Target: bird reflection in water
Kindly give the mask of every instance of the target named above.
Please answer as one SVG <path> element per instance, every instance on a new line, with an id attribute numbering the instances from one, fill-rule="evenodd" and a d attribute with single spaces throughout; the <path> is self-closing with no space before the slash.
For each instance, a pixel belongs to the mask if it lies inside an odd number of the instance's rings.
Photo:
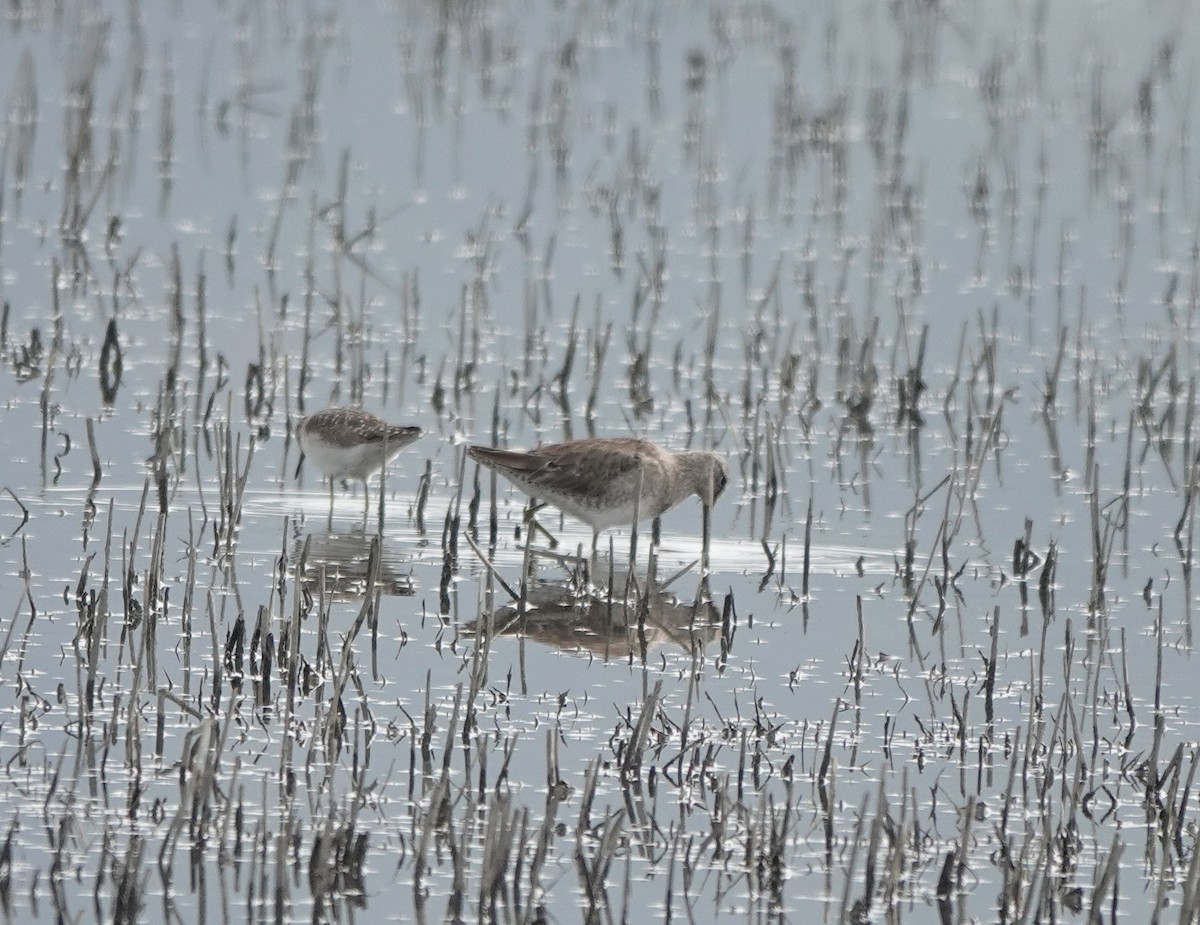
<path id="1" fill-rule="evenodd" d="M 317 533 L 299 536 L 294 541 L 291 560 L 294 566 L 300 564 L 306 541 L 308 548 L 301 579 L 302 588 L 315 596 L 322 592 L 327 600 L 350 602 L 362 600 L 368 587 L 372 539 L 376 534 L 358 530 L 346 533 Z M 416 593 L 411 574 L 401 570 L 401 555 L 385 543 L 380 550 L 379 570 L 376 579 L 375 590 L 383 595 L 410 596 Z"/>
<path id="2" fill-rule="evenodd" d="M 681 602 L 659 588 L 629 600 L 581 594 L 565 583 L 535 582 L 528 587 L 526 613 L 522 616 L 516 603 L 500 609 L 490 618 L 496 635 L 524 635 L 544 645 L 566 651 L 585 652 L 607 659 L 643 658 L 650 649 L 663 645 L 678 646 L 689 651 L 713 642 L 722 632 L 721 612 L 709 601 Z M 486 630 L 488 617 L 484 616 L 464 626 L 465 634 L 473 635 Z"/>

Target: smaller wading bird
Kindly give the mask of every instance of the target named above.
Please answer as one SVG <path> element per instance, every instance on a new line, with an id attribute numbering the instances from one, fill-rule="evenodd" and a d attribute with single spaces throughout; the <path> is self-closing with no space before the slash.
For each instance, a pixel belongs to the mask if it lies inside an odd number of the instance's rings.
<path id="1" fill-rule="evenodd" d="M 526 494 L 545 501 L 592 527 L 594 554 L 601 529 L 656 518 L 692 494 L 699 496 L 706 514 L 728 484 L 728 465 L 713 451 L 668 452 L 645 439 L 620 437 L 583 439 L 521 451 L 471 446 L 466 453 L 480 464 L 502 474 Z"/>
<path id="2" fill-rule="evenodd" d="M 318 411 L 300 419 L 297 434 L 303 458 L 310 458 L 329 480 L 332 511 L 334 480 L 355 479 L 364 482 L 365 511 L 370 499 L 365 485 L 369 476 L 383 469 L 392 458 L 421 435 L 421 429 L 415 426 L 393 425 L 368 412 L 359 409 L 334 407 Z"/>

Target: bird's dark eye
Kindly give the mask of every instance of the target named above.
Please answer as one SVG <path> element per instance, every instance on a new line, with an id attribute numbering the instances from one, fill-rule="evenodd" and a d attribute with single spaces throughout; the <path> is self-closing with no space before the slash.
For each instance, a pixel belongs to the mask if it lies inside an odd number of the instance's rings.
<path id="1" fill-rule="evenodd" d="M 719 497 L 725 489 L 727 484 L 727 478 L 725 474 L 718 471 L 714 486 L 714 498 Z"/>

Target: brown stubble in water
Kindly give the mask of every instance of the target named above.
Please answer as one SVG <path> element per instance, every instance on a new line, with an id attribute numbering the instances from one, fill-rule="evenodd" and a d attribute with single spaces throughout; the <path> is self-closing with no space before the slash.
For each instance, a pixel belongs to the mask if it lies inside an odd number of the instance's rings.
<path id="1" fill-rule="evenodd" d="M 797 873 L 806 858 L 799 811 L 810 808 L 824 833 L 825 859 L 819 847 L 811 859 L 826 869 L 829 913 L 844 919 L 876 917 L 922 891 L 937 894 L 947 918 L 969 918 L 968 894 L 981 895 L 980 883 L 999 882 L 994 912 L 1009 921 L 1061 917 L 1078 897 L 1097 914 L 1111 910 L 1115 919 L 1122 845 L 1086 822 L 1104 824 L 1110 786 L 1121 781 L 1135 781 L 1132 800 L 1127 787 L 1111 800 L 1145 801 L 1157 897 L 1178 897 L 1182 916 L 1194 915 L 1199 864 L 1188 856 L 1186 805 L 1195 773 L 1195 754 L 1173 738 L 1169 724 L 1156 729 L 1151 757 L 1126 738 L 1124 764 L 1103 743 L 1133 736 L 1136 652 L 1120 642 L 1122 684 L 1105 686 L 1114 650 L 1107 607 L 1113 605 L 1126 576 L 1118 574 L 1129 546 L 1130 514 L 1137 515 L 1138 481 L 1146 454 L 1159 455 L 1183 497 L 1174 539 L 1189 588 L 1195 486 L 1200 468 L 1191 444 L 1194 379 L 1188 378 L 1182 356 L 1146 359 L 1136 381 L 1137 420 L 1107 422 L 1105 400 L 1087 397 L 1110 387 L 1095 375 L 1096 339 L 1084 319 L 1096 312 L 1081 286 L 1077 330 L 1072 341 L 1070 319 L 1061 317 L 1069 274 L 1060 272 L 1059 313 L 1047 344 L 1058 353 L 1048 363 L 1044 400 L 1047 432 L 1071 425 L 1069 408 L 1057 408 L 1060 387 L 1073 380 L 1078 403 L 1093 425 L 1082 487 L 1094 498 L 1084 518 L 1100 541 L 1090 547 L 1097 567 L 1087 592 L 1094 611 L 1094 641 L 1062 620 L 1063 615 L 1080 620 L 1077 596 L 1069 589 L 1060 611 L 1055 596 L 1056 544 L 1051 540 L 1042 563 L 1035 562 L 1037 537 L 1061 528 L 1046 518 L 1027 517 L 1009 566 L 994 566 L 991 576 L 998 596 L 1011 592 L 1005 583 L 1015 577 L 1019 586 L 1019 612 L 987 600 L 987 658 L 983 659 L 981 692 L 958 672 L 972 675 L 975 655 L 955 650 L 971 646 L 971 621 L 984 618 L 971 594 L 964 598 L 958 583 L 974 569 L 984 572 L 983 556 L 962 546 L 993 479 L 1024 477 L 1013 472 L 1014 452 L 1005 446 L 1005 417 L 1010 427 L 1020 408 L 1010 396 L 1005 364 L 1014 349 L 994 324 L 964 326 L 954 384 L 944 394 L 946 431 L 955 456 L 948 475 L 930 490 L 922 469 L 921 429 L 938 427 L 937 422 L 922 423 L 922 404 L 939 400 L 922 393 L 926 325 L 910 355 L 906 338 L 917 335 L 923 279 L 935 275 L 936 255 L 920 239 L 921 167 L 909 159 L 915 148 L 907 124 L 913 75 L 928 78 L 938 57 L 936 35 L 944 18 L 935 8 L 904 12 L 904 72 L 872 74 L 864 114 L 860 91 L 844 93 L 835 76 L 829 89 L 809 88 L 800 72 L 807 49 L 798 33 L 753 20 L 758 42 L 775 60 L 768 161 L 770 198 L 755 206 L 755 193 L 728 193 L 722 172 L 730 169 L 707 113 L 720 87 L 723 65 L 705 40 L 686 51 L 684 72 L 655 27 L 643 38 L 649 75 L 645 94 L 660 108 L 671 79 L 686 79 L 683 162 L 695 170 L 695 221 L 713 280 L 730 228 L 741 238 L 742 304 L 714 285 L 700 300 L 707 342 L 700 360 L 659 326 L 650 338 L 657 286 L 669 291 L 669 272 L 681 277 L 677 231 L 657 198 L 663 194 L 648 156 L 631 129 L 626 163 L 618 165 L 595 205 L 610 273 L 634 288 L 635 336 L 630 340 L 628 370 L 603 369 L 611 331 L 598 302 L 595 325 L 588 329 L 579 310 L 572 317 L 565 349 L 547 330 L 559 332 L 568 300 L 580 305 L 581 294 L 551 286 L 556 228 L 546 234 L 542 267 L 534 267 L 527 284 L 527 342 L 512 381 L 502 375 L 495 394 L 493 445 L 508 429 L 539 429 L 556 415 L 569 436 L 578 408 L 573 402 L 571 377 L 585 348 L 593 360 L 583 379 L 575 378 L 574 388 L 585 388 L 592 376 L 583 418 L 589 433 L 611 378 L 622 381 L 628 371 L 626 391 L 672 422 L 686 417 L 688 439 L 710 440 L 720 413 L 738 433 L 736 437 L 745 488 L 752 506 L 762 499 L 765 517 L 744 534 L 762 544 L 767 580 L 777 568 L 781 591 L 787 585 L 787 546 L 804 520 L 803 598 L 826 591 L 811 581 L 814 523 L 819 543 L 825 524 L 837 516 L 811 497 L 799 518 L 774 516 L 789 503 L 784 483 L 800 440 L 821 447 L 822 428 L 845 430 L 834 464 L 846 470 L 843 484 L 857 488 L 890 438 L 908 439 L 912 503 L 903 527 L 897 594 L 907 595 L 895 616 L 908 609 L 912 651 L 895 656 L 897 685 L 920 672 L 927 705 L 887 719 L 880 755 L 879 791 L 850 795 L 862 751 L 876 742 L 860 741 L 862 706 L 870 703 L 871 685 L 884 670 L 872 667 L 866 637 L 875 642 L 874 599 L 855 595 L 859 624 L 854 652 L 841 668 L 825 666 L 851 688 L 857 721 L 845 748 L 835 734 L 838 708 L 815 734 L 806 720 L 784 728 L 757 702 L 771 700 L 771 689 L 761 680 L 733 686 L 735 696 L 745 693 L 755 702 L 746 714 L 727 708 L 700 651 L 677 665 L 689 677 L 686 698 L 646 696 L 653 682 L 645 645 L 641 652 L 643 693 L 616 707 L 620 721 L 608 748 L 588 762 L 585 774 L 568 762 L 560 766 L 559 743 L 572 743 L 578 729 L 551 713 L 545 724 L 547 791 L 544 806 L 529 810 L 520 791 L 510 789 L 504 779 L 509 760 L 521 765 L 517 733 L 510 731 L 503 681 L 495 677 L 489 629 L 461 662 L 467 677 L 448 687 L 428 677 L 424 685 L 424 718 L 393 734 L 409 738 L 410 765 L 404 806 L 410 809 L 411 829 L 384 834 L 403 848 L 421 845 L 419 853 L 402 854 L 398 869 L 414 872 L 413 906 L 437 914 L 532 920 L 555 911 L 537 910 L 532 892 L 550 886 L 559 849 L 570 863 L 573 851 L 586 914 L 627 919 L 631 903 L 643 904 L 643 849 L 655 864 L 667 865 L 655 888 L 675 916 L 707 911 L 693 901 L 704 895 L 712 869 L 726 870 L 715 890 L 715 910 L 740 901 L 745 883 L 748 912 L 770 918 L 793 901 Z M 370 750 L 377 756 L 388 744 L 387 705 L 362 688 L 356 666 L 343 671 L 353 659 L 342 650 L 328 596 L 307 600 L 282 563 L 272 573 L 269 605 L 244 616 L 231 560 L 239 556 L 238 536 L 254 445 L 246 445 L 232 420 L 230 402 L 218 400 L 225 386 L 196 396 L 191 460 L 174 440 L 189 434 L 182 404 L 171 407 L 172 395 L 165 381 L 149 403 L 157 420 L 152 470 L 144 485 L 137 523 L 122 542 L 120 569 L 129 644 L 107 677 L 104 649 L 98 641 L 111 616 L 102 589 L 95 599 L 83 595 L 91 559 L 81 567 L 80 644 L 89 703 L 79 699 L 80 767 L 108 788 L 117 779 L 116 756 L 123 751 L 138 780 L 149 783 L 135 724 L 152 715 L 156 755 L 171 760 L 169 723 L 181 727 L 187 746 L 179 795 L 192 802 L 178 808 L 167 799 L 164 818 L 170 834 L 164 866 L 170 872 L 184 824 L 206 838 L 221 866 L 248 855 L 240 883 L 248 883 L 246 906 L 282 919 L 309 898 L 296 886 L 291 863 L 306 853 L 312 870 L 308 886 L 318 913 L 332 914 L 337 896 L 358 903 L 367 836 L 388 825 L 370 817 L 380 790 L 371 775 Z M 384 350 L 382 379 L 378 375 L 378 341 L 351 335 L 369 319 L 371 276 L 361 254 L 377 227 L 373 214 L 354 232 L 347 146 L 330 196 L 309 200 L 310 228 L 320 222 L 335 246 L 336 275 L 328 287 L 313 263 L 322 246 L 309 246 L 303 349 L 298 375 L 289 377 L 289 359 L 283 358 L 284 391 L 302 408 L 311 389 L 309 349 L 330 349 L 338 381 L 326 385 L 356 396 L 381 383 L 385 401 L 396 369 L 411 359 L 417 389 L 442 395 L 445 417 L 470 415 L 473 403 L 487 398 L 478 384 L 489 376 L 488 303 L 473 287 L 488 283 L 476 267 L 454 309 L 450 342 L 441 359 L 421 353 L 415 334 L 398 346 L 399 364 Z M 973 222 L 971 247 L 978 273 L 992 273 L 990 248 L 1011 239 L 1005 224 L 1029 221 L 1021 189 L 995 204 L 1005 180 L 997 159 L 1026 144 L 1020 106 L 1015 105 L 1025 78 L 1017 59 L 999 55 L 978 69 L 982 113 L 991 121 L 995 148 L 965 158 L 966 214 Z M 546 229 L 534 199 L 537 166 L 553 162 L 563 198 L 570 196 L 572 173 L 580 169 L 575 134 L 583 106 L 577 93 L 597 53 L 580 35 L 563 34 L 534 90 L 528 156 L 531 168 L 527 214 L 518 217 L 515 238 Z M 256 799 L 250 765 L 232 765 L 214 746 L 233 742 L 241 728 L 252 735 L 258 730 L 241 712 L 231 714 L 246 667 L 241 662 L 251 623 L 254 637 L 282 633 L 275 676 L 290 681 L 289 700 L 296 708 L 282 725 L 277 800 Z M 1155 179 L 1151 170 L 1142 184 L 1137 162 L 1122 163 L 1122 108 L 1112 103 L 1130 94 L 1092 65 L 1095 161 L 1100 165 L 1096 195 L 1111 185 L 1132 192 L 1125 195 L 1117 215 L 1116 302 L 1127 300 L 1134 251 L 1129 231 Z M 453 19 L 423 73 L 421 55 L 408 55 L 410 105 L 421 112 L 420 133 L 454 94 L 446 90 L 447 75 L 455 75 L 455 34 L 489 67 L 480 66 L 480 86 L 503 84 L 502 66 L 494 63 L 508 53 L 488 30 L 495 28 L 488 17 Z M 168 526 L 181 515 L 171 504 L 190 463 L 200 492 L 194 526 L 189 508 L 182 689 L 204 699 L 207 717 L 190 704 L 175 711 L 165 666 L 141 655 L 162 642 L 172 616 L 165 594 L 174 586 Z M 854 126 L 864 126 L 878 184 L 871 195 L 880 219 L 871 228 L 868 256 L 847 216 L 847 155 L 856 145 Z M 110 871 L 119 913 L 134 913 L 149 842 L 128 845 L 106 838 L 101 869 Z M 305 150 L 308 119 L 316 120 L 321 54 L 302 54 L 303 93 L 283 112 L 290 156 Z M 1009 286 L 1033 311 L 1035 293 L 1049 288 L 1037 277 L 1035 246 L 1050 169 L 1044 156 L 1028 254 L 1011 246 Z M 1156 130 L 1164 93 L 1178 88 L 1165 65 L 1155 64 L 1137 89 L 1137 107 L 1128 116 L 1140 119 L 1148 150 L 1162 151 L 1165 134 Z M 783 215 L 792 218 L 808 204 L 815 233 L 792 265 L 784 252 L 761 254 L 761 243 L 777 229 L 755 230 Z M 260 334 L 255 370 L 246 369 L 245 406 L 256 416 L 274 397 L 280 361 L 269 338 Z M 457 555 L 462 476 L 442 537 L 442 563 L 452 576 L 440 585 L 442 612 L 456 621 L 454 583 L 463 577 Z M 296 218 L 297 178 L 288 176 L 264 228 L 273 231 L 266 247 L 269 278 L 285 267 L 274 229 Z M 743 343 L 742 367 L 728 376 L 716 363 L 718 341 L 733 319 L 751 313 L 761 329 Z M 103 153 L 91 152 L 96 172 L 79 171 L 78 184 L 69 194 L 75 214 L 87 214 L 96 192 L 107 187 Z M 749 653 L 732 649 L 737 627 L 732 592 L 725 597 L 721 663 L 727 671 L 754 665 Z M 1137 577 L 1148 608 L 1158 608 L 1155 646 L 1170 665 L 1170 626 L 1164 628 L 1162 582 Z M 26 133 L 36 121 L 37 95 L 32 64 L 13 99 L 15 123 Z M 1041 636 L 1026 651 L 1005 642 L 1026 631 L 1029 582 L 1037 581 L 1042 618 Z M 67 837 L 72 820 L 62 814 L 47 825 L 55 869 L 69 869 L 72 840 Z M 1138 446 L 1127 437 L 1123 467 L 1120 460 L 1106 472 L 1099 467 L 1107 431 L 1138 428 Z M 175 75 L 155 68 L 164 131 L 174 124 Z M 404 270 L 402 323 L 413 332 L 419 319 L 416 270 Z M 258 303 L 260 329 L 271 319 L 285 320 L 287 296 L 267 285 Z M 677 828 L 646 826 L 685 790 L 693 800 Z M 558 834 L 571 789 L 585 782 L 586 811 L 580 807 L 574 843 L 568 825 Z M 251 65 L 232 77 L 237 107 L 254 107 L 253 96 L 264 94 L 251 81 Z M 1008 793 L 985 792 L 992 761 L 1008 749 Z M 312 818 L 297 798 L 296 780 L 316 767 L 316 802 Z M 436 471 L 431 460 L 423 474 L 414 514 L 421 530 Z M 1052 464 L 1059 483 L 1071 465 L 1079 469 L 1072 440 L 1049 442 L 1065 458 Z M 469 490 L 467 538 L 475 541 L 483 490 L 477 481 Z M 328 676 L 308 713 L 306 657 Z M 811 807 L 792 792 L 793 773 L 820 780 Z M 999 860 L 992 866 L 970 847 L 979 844 L 982 824 L 996 839 Z M 94 115 L 99 107 L 94 74 L 83 83 L 75 104 Z M 22 705 L 19 760 L 27 760 L 37 739 Z M 53 359 L 44 387 L 48 412 L 64 384 Z M 701 676 L 717 712 L 730 712 L 729 718 L 700 715 L 696 708 Z M 1006 690 L 1021 697 L 1020 728 L 1004 725 Z M 1170 689 L 1156 679 L 1155 721 L 1171 715 Z M 618 784 L 605 777 L 638 747 L 637 766 Z M 902 252 L 908 271 L 896 273 L 896 290 L 886 292 L 892 249 Z M 893 301 L 903 318 L 894 332 L 876 307 Z M 372 675 L 381 672 L 374 640 L 376 610 L 368 611 Z M 214 562 L 211 580 L 195 551 L 212 540 Z M 72 123 L 68 138 L 92 145 L 90 124 Z M 1041 54 L 1045 11 L 1035 12 L 1033 54 Z M 141 530 L 150 490 L 158 492 L 157 519 Z M 22 600 L 31 614 L 44 612 L 28 579 Z M 488 571 L 483 610 L 494 611 L 495 570 Z M 830 21 L 827 54 L 834 55 L 846 36 Z M 722 53 L 736 56 L 740 37 L 721 31 Z M 788 320 L 799 306 L 808 335 L 800 340 Z M 192 666 L 189 650 L 194 637 L 204 647 L 204 665 Z M 937 811 L 948 804 L 959 807 L 953 824 L 938 823 Z M 41 461 L 48 479 L 58 463 L 48 442 Z M 127 700 L 91 699 L 98 682 Z M 108 540 L 123 529 L 109 499 Z M 500 246 L 475 230 L 485 260 Z M 646 636 L 647 595 L 639 598 L 639 629 Z M 585 701 L 579 690 L 564 697 L 560 712 Z M 870 433 L 900 419 L 903 435 Z M 999 805 L 998 826 L 974 813 Z M 611 863 L 624 857 L 625 894 L 618 898 L 620 872 Z M 107 458 L 114 443 L 99 424 L 100 446 Z M 816 413 L 822 401 L 836 410 L 831 424 Z M 43 434 L 56 435 L 53 414 L 43 416 Z M 107 769 L 85 755 L 112 752 Z M 329 753 L 341 756 L 345 777 L 327 762 Z M 493 557 L 497 539 L 494 513 L 491 536 L 485 545 Z M 206 621 L 192 619 L 192 608 L 207 604 Z M 89 427 L 93 472 L 98 471 L 96 443 Z M 500 774 L 488 751 L 504 750 Z M 333 784 L 341 780 L 346 800 L 332 798 Z M 658 551 L 651 542 L 649 576 L 653 578 Z M 1187 153 L 1180 148 L 1168 155 L 1186 167 Z M 807 692 L 798 691 L 794 711 L 803 712 Z M 236 217 L 229 224 L 230 275 Z M 17 169 L 17 199 L 29 164 Z M 200 440 L 217 439 L 216 460 Z M 618 581 L 610 553 L 608 590 Z M 327 312 L 321 299 L 332 293 L 336 308 Z M 121 307 L 115 304 L 109 321 L 115 331 Z M 947 770 L 928 788 L 929 770 Z M 713 29 L 728 30 L 731 22 L 718 16 Z M 735 198 L 745 214 L 729 219 Z M 530 575 L 531 556 L 526 552 L 521 575 Z M 300 615 L 317 616 L 302 633 Z M 1190 591 L 1183 593 L 1183 613 L 1190 613 Z M 396 698 L 419 691 L 420 683 L 409 685 Z M 1114 759 L 1112 776 L 1097 757 Z M 197 313 L 197 328 L 204 324 L 203 296 Z M 821 237 L 824 224 L 836 239 L 831 244 Z M 1184 451 L 1176 462 L 1171 447 L 1181 442 Z M 314 339 L 330 320 L 330 337 Z M 937 380 L 940 355 L 927 375 Z M 242 227 L 256 227 L 254 216 L 244 216 Z M 1180 415 L 1178 400 L 1187 391 L 1187 406 Z M 864 298 L 855 277 L 865 274 Z M 47 814 L 55 814 L 59 804 L 47 801 Z M 81 71 L 100 67 L 86 58 Z M 1028 668 L 1029 684 L 1022 687 L 1021 672 Z M 865 509 L 873 486 L 864 484 Z M 685 836 L 685 824 L 703 820 Z M 53 783 L 65 793 L 66 776 Z M 137 697 L 137 691 L 151 691 L 151 699 Z M 366 638 L 356 629 L 358 647 Z"/>

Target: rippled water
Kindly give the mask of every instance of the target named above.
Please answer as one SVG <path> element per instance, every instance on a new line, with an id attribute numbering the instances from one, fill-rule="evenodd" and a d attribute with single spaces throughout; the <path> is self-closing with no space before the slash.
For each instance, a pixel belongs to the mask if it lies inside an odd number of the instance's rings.
<path id="1" fill-rule="evenodd" d="M 1194 909 L 1196 704 L 1191 681 L 1198 270 L 1192 96 L 1200 37 L 1187 5 L 673 4 L 669 3 L 8 7 L 0 24 L 0 91 L 6 111 L 0 157 L 0 408 L 7 455 L 0 465 L 0 675 L 9 696 L 0 736 L 0 903 L 30 918 L 599 921 L 662 919 L 1049 920 L 1150 916 Z M 700 575 L 702 517 L 694 498 L 665 515 L 651 570 L 647 530 L 629 576 L 629 531 L 614 530 L 588 586 L 574 564 L 526 552 L 525 497 L 463 459 L 467 443 L 527 446 L 592 434 L 642 434 L 670 448 L 713 447 L 730 461 L 734 483 L 713 511 L 709 575 Z M 365 516 L 361 484 L 328 492 L 311 467 L 296 476 L 298 416 L 329 404 L 354 404 L 428 432 L 399 456 Z M 589 528 L 542 510 L 557 556 L 590 546 Z"/>

